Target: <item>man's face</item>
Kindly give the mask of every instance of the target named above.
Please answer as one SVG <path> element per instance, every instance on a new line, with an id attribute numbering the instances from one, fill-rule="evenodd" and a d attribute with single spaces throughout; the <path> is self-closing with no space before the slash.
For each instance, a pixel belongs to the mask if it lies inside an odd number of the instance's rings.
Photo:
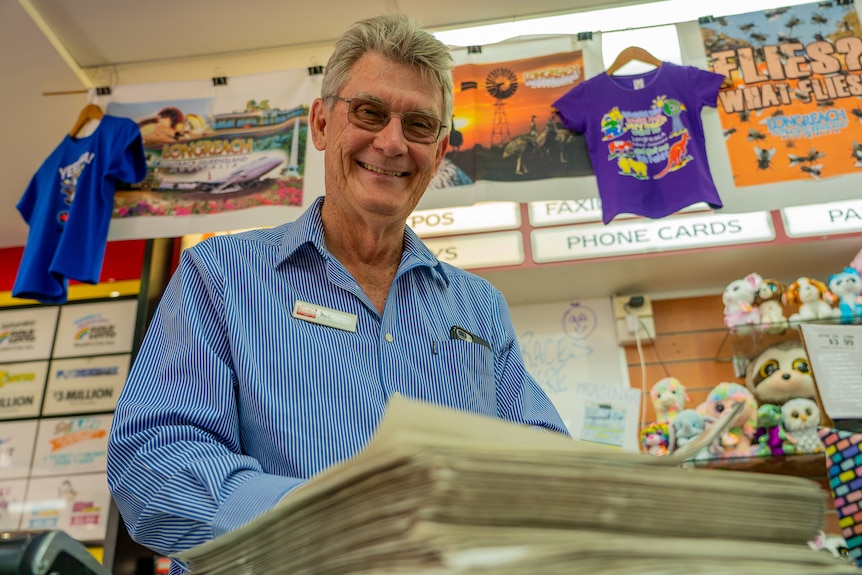
<path id="1" fill-rule="evenodd" d="M 403 134 L 401 116 L 393 115 L 387 125 L 376 133 L 351 124 L 348 118 L 349 103 L 337 100 L 330 110 L 329 103 L 318 99 L 313 104 L 311 112 L 312 137 L 316 148 L 325 151 L 325 179 L 327 204 L 331 201 L 340 203 L 342 208 L 363 218 L 397 221 L 406 219 L 416 206 L 440 164 L 448 146 L 448 135 L 428 144 L 408 141 Z M 430 79 L 424 81 L 419 72 L 409 66 L 392 62 L 370 51 L 362 56 L 352 68 L 349 80 L 337 96 L 347 99 L 359 97 L 383 103 L 394 114 L 409 112 L 425 112 L 442 120 L 442 96 L 440 88 Z"/>

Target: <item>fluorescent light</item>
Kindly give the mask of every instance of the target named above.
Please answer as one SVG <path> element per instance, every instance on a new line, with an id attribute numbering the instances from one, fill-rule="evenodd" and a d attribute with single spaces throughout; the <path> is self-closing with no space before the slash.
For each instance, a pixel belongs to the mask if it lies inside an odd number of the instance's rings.
<path id="1" fill-rule="evenodd" d="M 516 21 L 465 28 L 440 31 L 433 33 L 439 40 L 450 46 L 488 45 L 521 36 L 575 34 L 579 32 L 605 32 L 672 24 L 695 20 L 704 16 L 726 16 L 805 4 L 812 0 L 725 0 L 719 3 L 701 0 L 664 0 L 643 4 Z"/>

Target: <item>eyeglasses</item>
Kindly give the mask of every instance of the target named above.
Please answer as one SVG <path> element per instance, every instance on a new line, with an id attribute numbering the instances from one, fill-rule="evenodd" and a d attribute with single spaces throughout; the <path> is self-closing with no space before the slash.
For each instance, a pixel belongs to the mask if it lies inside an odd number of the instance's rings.
<path id="1" fill-rule="evenodd" d="M 377 101 L 361 98 L 348 99 L 336 96 L 329 97 L 348 104 L 348 119 L 350 123 L 362 129 L 374 132 L 379 132 L 388 125 L 392 116 L 397 116 L 401 118 L 402 131 L 405 138 L 409 141 L 417 143 L 430 144 L 436 142 L 445 126 L 436 116 L 414 111 L 401 113 L 394 113 L 384 104 Z"/>

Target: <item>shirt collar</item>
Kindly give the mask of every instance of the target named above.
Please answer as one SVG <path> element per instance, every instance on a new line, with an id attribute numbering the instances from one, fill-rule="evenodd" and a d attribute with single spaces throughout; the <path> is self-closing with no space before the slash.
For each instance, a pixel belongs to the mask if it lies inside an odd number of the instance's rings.
<path id="1" fill-rule="evenodd" d="M 326 260 L 333 258 L 326 246 L 321 215 L 321 210 L 325 197 L 320 195 L 295 222 L 284 226 L 284 234 L 276 264 L 280 265 L 292 257 L 303 246 L 310 243 L 322 257 Z M 448 285 L 449 281 L 448 274 L 439 261 L 410 227 L 405 225 L 404 244 L 404 250 L 399 268 L 399 273 L 416 266 L 422 266 L 427 268 L 444 283 Z"/>

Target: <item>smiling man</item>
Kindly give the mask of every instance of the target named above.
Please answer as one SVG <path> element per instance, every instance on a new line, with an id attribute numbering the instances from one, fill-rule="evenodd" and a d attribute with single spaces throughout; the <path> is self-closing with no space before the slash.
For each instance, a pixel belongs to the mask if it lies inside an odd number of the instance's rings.
<path id="1" fill-rule="evenodd" d="M 446 153 L 452 106 L 451 57 L 446 47 L 407 17 L 392 15 L 360 21 L 339 38 L 323 79 L 322 96 L 311 106 L 310 123 L 313 145 L 325 155 L 325 193 L 297 221 L 272 229 L 215 237 L 186 250 L 155 314 L 116 408 L 108 449 L 108 482 L 132 538 L 159 553 L 169 555 L 228 532 L 266 511 L 310 477 L 358 453 L 371 438 L 393 394 L 566 433 L 565 427 L 549 399 L 526 371 L 505 300 L 487 281 L 437 260 L 406 223 Z M 183 573 L 183 565 L 174 561 L 171 574 Z"/>

